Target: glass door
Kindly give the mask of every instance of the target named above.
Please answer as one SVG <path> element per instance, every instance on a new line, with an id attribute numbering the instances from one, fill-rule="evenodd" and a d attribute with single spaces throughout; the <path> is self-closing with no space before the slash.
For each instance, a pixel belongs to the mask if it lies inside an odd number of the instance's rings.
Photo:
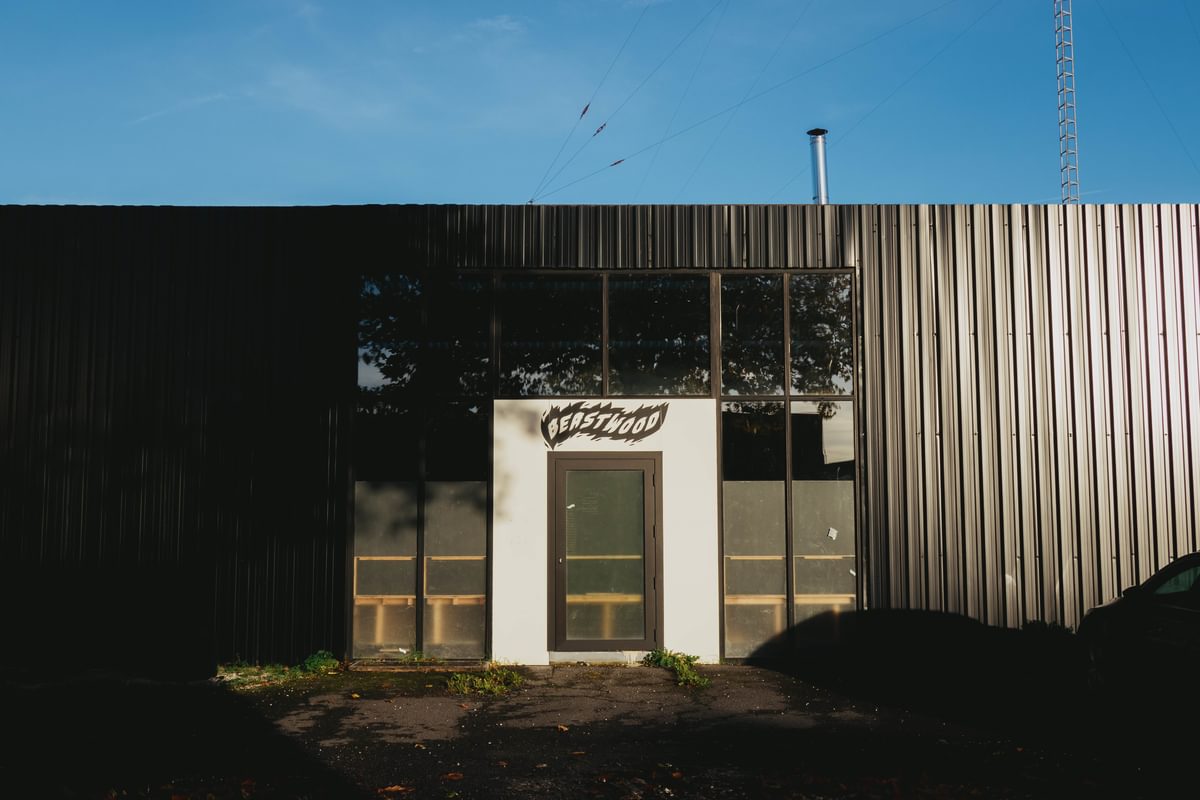
<path id="1" fill-rule="evenodd" d="M 649 649 L 658 645 L 661 614 L 658 588 L 660 573 L 658 499 L 661 456 L 657 453 L 642 455 L 580 453 L 576 454 L 551 454 L 552 495 L 551 598 L 551 648 L 555 650 L 608 650 Z"/>

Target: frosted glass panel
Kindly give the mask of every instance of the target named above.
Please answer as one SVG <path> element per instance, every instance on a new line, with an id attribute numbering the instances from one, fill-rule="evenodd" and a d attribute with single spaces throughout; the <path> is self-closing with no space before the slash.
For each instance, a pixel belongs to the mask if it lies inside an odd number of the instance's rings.
<path id="1" fill-rule="evenodd" d="M 723 481 L 723 518 L 726 555 L 777 555 L 782 557 L 785 553 L 785 485 L 783 481 Z"/>
<path id="2" fill-rule="evenodd" d="M 423 618 L 425 643 L 423 653 L 438 658 L 481 658 L 484 653 L 485 604 L 482 595 L 477 598 L 427 598 Z"/>
<path id="3" fill-rule="evenodd" d="M 415 555 L 417 534 L 417 484 L 412 482 L 366 481 L 357 481 L 355 485 L 355 498 L 354 543 L 356 556 L 383 555 Z"/>
<path id="4" fill-rule="evenodd" d="M 354 632 L 353 658 L 400 658 L 415 650 L 415 603 L 413 598 L 356 598 L 353 617 Z"/>
<path id="5" fill-rule="evenodd" d="M 785 558 L 781 556 L 777 558 L 749 558 L 727 557 L 725 568 L 726 595 L 778 595 L 781 599 L 785 592 L 786 577 L 785 572 Z"/>
<path id="6" fill-rule="evenodd" d="M 486 575 L 486 481 L 431 481 L 426 484 L 425 513 L 423 652 L 439 658 L 478 658 L 484 655 Z"/>
<path id="7" fill-rule="evenodd" d="M 429 481 L 426 490 L 425 555 L 484 555 L 486 551 L 486 518 L 487 484 L 483 481 Z"/>
<path id="8" fill-rule="evenodd" d="M 854 594 L 856 585 L 855 566 L 855 559 L 851 557 L 823 558 L 808 558 L 798 557 L 795 562 L 795 577 L 797 594 Z"/>
<path id="9" fill-rule="evenodd" d="M 753 597 L 727 598 L 725 608 L 725 656 L 732 658 L 745 658 L 757 654 L 764 654 L 766 649 L 772 647 L 772 640 L 786 628 L 786 607 L 783 595 L 776 597 Z"/>
<path id="10" fill-rule="evenodd" d="M 854 482 L 849 480 L 828 481 L 793 481 L 793 525 L 795 550 L 796 554 L 817 555 L 844 555 L 853 556 L 855 552 L 854 499 Z"/>
<path id="11" fill-rule="evenodd" d="M 486 586 L 486 562 L 483 556 L 476 557 L 426 557 L 425 592 L 426 596 L 443 596 L 484 595 Z"/>
<path id="12" fill-rule="evenodd" d="M 643 473 L 639 470 L 567 470 L 565 478 L 566 553 L 566 639 L 645 639 L 645 509 L 643 493 Z"/>
<path id="13" fill-rule="evenodd" d="M 354 599 L 352 652 L 354 657 L 399 657 L 413 650 L 415 643 L 415 616 L 417 513 L 417 484 L 409 482 L 359 481 L 355 484 Z"/>
<path id="14" fill-rule="evenodd" d="M 415 592 L 415 560 L 411 557 L 385 557 L 374 556 L 355 559 L 355 596 L 413 596 Z"/>

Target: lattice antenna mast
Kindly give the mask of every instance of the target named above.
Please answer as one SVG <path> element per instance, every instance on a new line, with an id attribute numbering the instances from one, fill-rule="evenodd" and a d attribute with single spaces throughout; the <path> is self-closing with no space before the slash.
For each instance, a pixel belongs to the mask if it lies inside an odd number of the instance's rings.
<path id="1" fill-rule="evenodd" d="M 1079 203 L 1079 182 L 1073 37 L 1071 0 L 1054 0 L 1058 97 L 1058 109 L 1060 152 L 1060 169 L 1062 204 Z"/>

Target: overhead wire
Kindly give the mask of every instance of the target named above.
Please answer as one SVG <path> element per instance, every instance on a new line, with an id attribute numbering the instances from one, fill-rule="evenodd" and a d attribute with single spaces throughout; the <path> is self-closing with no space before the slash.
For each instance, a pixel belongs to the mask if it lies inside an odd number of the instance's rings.
<path id="1" fill-rule="evenodd" d="M 845 131 L 831 140 L 828 145 L 831 148 L 842 143 L 864 122 L 908 85 L 923 71 L 949 50 L 1000 4 L 1003 0 L 996 0 L 963 29 L 955 35 L 931 57 L 913 71 L 889 93 L 864 114 Z M 769 202 L 785 191 L 788 187 L 807 172 L 809 167 L 806 165 L 768 198 Z"/>
<path id="2" fill-rule="evenodd" d="M 748 97 L 752 92 L 807 13 L 815 0 L 810 0 L 787 30 L 747 89 L 743 98 Z M 704 152 L 676 194 L 676 198 L 685 191 L 701 168 L 737 114 L 737 108 L 726 117 L 721 128 L 712 139 Z"/>
<path id="3" fill-rule="evenodd" d="M 724 0 L 716 0 L 712 7 L 694 24 L 674 46 L 626 97 L 604 120 L 594 132 L 554 174 L 547 183 L 552 184 L 570 165 L 596 137 L 606 129 L 609 123 L 666 63 L 716 9 Z M 536 192 L 529 202 L 537 200 L 540 196 Z"/>
<path id="4" fill-rule="evenodd" d="M 647 3 L 644 7 L 597 85 L 576 120 L 533 192 L 529 202 L 532 202 L 537 193 L 544 185 L 548 176 L 561 155 L 567 144 L 574 135 L 584 117 L 588 112 L 592 103 L 608 78 L 617 62 L 645 16 L 651 4 Z"/>
<path id="5" fill-rule="evenodd" d="M 638 150 L 571 181 L 542 193 L 539 197 L 546 197 L 555 194 L 642 154 L 665 142 L 670 141 L 694 130 L 748 103 L 752 102 L 820 69 L 838 61 L 943 9 L 961 0 L 946 0 L 946 1 L 856 45 L 807 68 L 802 71 L 772 85 L 732 105 L 711 114 Z"/>
<path id="6" fill-rule="evenodd" d="M 1198 45 L 1200 43 L 1200 27 L 1198 27 L 1190 9 L 1187 0 L 1179 0 L 1179 2 L 1187 16 Z"/>
<path id="7" fill-rule="evenodd" d="M 723 19 L 733 0 L 725 0 L 725 7 L 714 23 L 713 28 L 687 83 L 663 132 L 663 137 L 669 134 L 700 69 L 705 59 Z M 640 196 L 645 183 L 655 164 L 661 148 L 661 143 L 656 147 L 649 164 L 642 177 L 634 196 L 635 203 Z"/>
<path id="8" fill-rule="evenodd" d="M 1101 0 L 1096 0 L 1097 5 L 1120 45 L 1167 124 L 1195 171 L 1200 175 L 1200 169 L 1183 139 L 1154 90 L 1127 46 L 1108 14 Z"/>

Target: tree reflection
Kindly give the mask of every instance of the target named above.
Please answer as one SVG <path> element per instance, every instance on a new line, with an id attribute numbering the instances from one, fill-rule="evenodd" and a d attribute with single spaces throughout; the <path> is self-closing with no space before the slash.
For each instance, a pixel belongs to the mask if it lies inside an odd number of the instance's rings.
<path id="1" fill-rule="evenodd" d="M 851 276 L 845 274 L 827 275 L 793 275 L 789 286 L 791 310 L 791 389 L 794 394 L 850 394 L 853 390 L 853 342 Z"/>
<path id="2" fill-rule="evenodd" d="M 418 359 L 422 336 L 422 304 L 423 288 L 421 278 L 403 273 L 382 271 L 363 275 L 360 286 L 358 330 L 358 353 L 362 363 L 373 368 L 377 380 L 374 385 L 359 385 L 360 411 L 371 413 L 398 402 L 413 386 L 418 376 Z"/>
<path id="3" fill-rule="evenodd" d="M 599 395 L 601 388 L 601 283 L 599 277 L 580 278 L 558 278 L 506 279 L 501 285 L 500 394 L 522 396 L 575 395 Z"/>
<path id="4" fill-rule="evenodd" d="M 612 394 L 637 395 L 704 395 L 709 393 L 710 380 L 709 353 L 709 286 L 707 277 L 673 276 L 658 278 L 614 278 L 609 280 L 609 383 Z"/>
<path id="5" fill-rule="evenodd" d="M 722 392 L 727 395 L 777 395 L 783 393 L 783 284 L 781 275 L 752 275 L 748 276 L 723 276 L 721 286 L 722 316 Z"/>

